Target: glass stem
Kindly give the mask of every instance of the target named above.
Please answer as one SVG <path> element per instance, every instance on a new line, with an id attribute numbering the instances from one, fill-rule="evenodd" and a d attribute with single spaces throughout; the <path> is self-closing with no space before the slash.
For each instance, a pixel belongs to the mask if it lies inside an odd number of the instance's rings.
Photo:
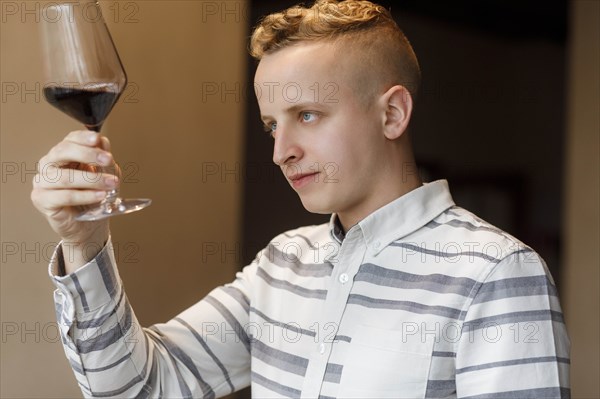
<path id="1" fill-rule="evenodd" d="M 106 192 L 106 196 L 100 205 L 103 207 L 104 212 L 109 214 L 115 212 L 119 212 L 124 211 L 119 194 L 119 189 L 115 188 Z M 112 174 L 118 177 L 120 181 L 121 176 L 120 169 L 115 161 L 114 165 L 109 166 L 101 168 L 101 172 Z M 102 122 L 101 124 L 94 126 L 85 126 L 90 130 L 94 131 L 99 134 L 102 126 Z"/>
<path id="2" fill-rule="evenodd" d="M 101 205 L 104 209 L 105 213 L 109 214 L 115 212 L 119 212 L 124 210 L 121 204 L 121 199 L 119 196 L 119 189 L 114 189 L 107 192 L 106 198 L 102 201 Z"/>

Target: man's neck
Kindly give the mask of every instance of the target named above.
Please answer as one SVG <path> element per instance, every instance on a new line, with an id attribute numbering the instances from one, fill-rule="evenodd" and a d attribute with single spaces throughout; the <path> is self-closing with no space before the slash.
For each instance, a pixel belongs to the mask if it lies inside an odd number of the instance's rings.
<path id="1" fill-rule="evenodd" d="M 388 191 L 387 195 L 377 196 L 373 201 L 364 204 L 364 206 L 352 212 L 338 212 L 337 215 L 339 220 L 340 226 L 343 230 L 344 234 L 353 226 L 365 218 L 378 209 L 390 203 L 411 191 L 422 186 L 422 182 L 418 174 L 413 174 L 408 176 L 399 184 L 395 185 L 395 189 Z"/>

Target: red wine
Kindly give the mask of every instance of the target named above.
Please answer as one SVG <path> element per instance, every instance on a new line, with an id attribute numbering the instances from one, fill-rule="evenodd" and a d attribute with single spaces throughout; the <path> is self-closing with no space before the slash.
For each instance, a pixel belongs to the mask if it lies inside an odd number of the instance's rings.
<path id="1" fill-rule="evenodd" d="M 80 89 L 56 86 L 44 87 L 44 95 L 47 101 L 53 106 L 84 124 L 90 130 L 100 131 L 102 124 L 114 105 L 119 96 L 119 93 L 109 90 L 113 87 L 99 86 L 88 89 Z"/>

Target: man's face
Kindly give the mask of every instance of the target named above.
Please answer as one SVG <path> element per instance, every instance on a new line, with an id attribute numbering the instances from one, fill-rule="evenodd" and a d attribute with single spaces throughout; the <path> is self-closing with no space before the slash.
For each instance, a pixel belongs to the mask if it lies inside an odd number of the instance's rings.
<path id="1" fill-rule="evenodd" d="M 334 45 L 326 43 L 310 43 L 288 47 L 263 57 L 259 64 L 255 77 L 255 89 L 263 121 L 266 127 L 271 128 L 274 140 L 273 161 L 280 166 L 288 182 L 298 194 L 305 208 L 312 213 L 332 213 L 365 216 L 372 211 L 369 207 L 374 202 L 382 183 L 378 176 L 385 171 L 385 137 L 382 132 L 383 119 L 379 106 L 367 106 L 359 100 L 353 87 L 358 67 L 351 57 L 341 52 L 334 52 Z"/>

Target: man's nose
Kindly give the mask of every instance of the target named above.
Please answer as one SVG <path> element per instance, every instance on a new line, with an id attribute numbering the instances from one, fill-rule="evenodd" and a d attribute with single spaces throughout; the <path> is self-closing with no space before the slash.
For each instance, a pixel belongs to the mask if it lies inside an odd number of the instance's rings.
<path id="1" fill-rule="evenodd" d="M 303 152 L 292 131 L 278 124 L 277 129 L 274 135 L 275 145 L 274 143 L 273 157 L 273 161 L 277 166 L 282 166 L 286 164 L 297 162 L 302 156 Z"/>

